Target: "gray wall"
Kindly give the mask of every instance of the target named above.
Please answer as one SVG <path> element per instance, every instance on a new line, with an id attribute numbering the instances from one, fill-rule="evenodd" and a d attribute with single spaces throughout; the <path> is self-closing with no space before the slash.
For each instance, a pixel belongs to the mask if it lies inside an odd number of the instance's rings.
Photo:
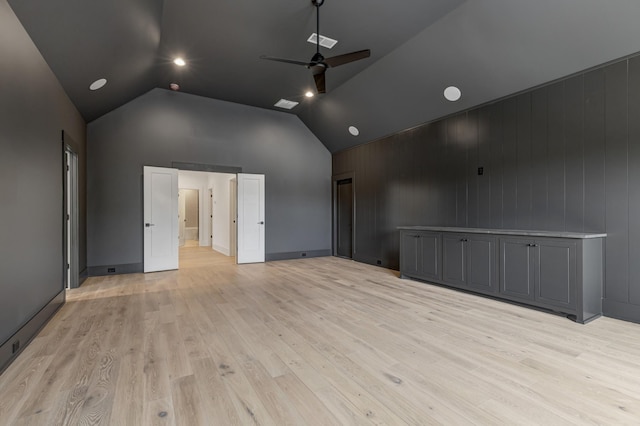
<path id="1" fill-rule="evenodd" d="M 633 57 L 488 105 L 396 134 L 380 140 L 335 154 L 333 158 L 333 175 L 355 172 L 356 214 L 356 260 L 374 264 L 380 259 L 385 266 L 398 269 L 398 225 L 424 225 L 606 232 L 606 278 L 604 311 L 609 316 L 640 321 L 640 107 L 640 58 Z M 484 166 L 484 174 L 479 176 L 476 169 Z"/>
<path id="2" fill-rule="evenodd" d="M 85 124 L 5 0 L 0 0 L 0 58 L 0 117 L 0 236 L 0 345 L 16 332 L 63 289 L 62 265 L 63 261 L 62 184 L 62 130 L 72 137 L 79 156 L 81 172 L 84 179 L 85 157 Z M 85 218 L 81 217 L 80 251 L 81 255 L 80 271 L 85 269 L 84 258 L 85 247 L 83 230 Z M 85 186 L 81 182 L 81 193 Z"/>
<path id="3" fill-rule="evenodd" d="M 282 257 L 292 253 L 317 250 L 330 253 L 330 204 L 331 155 L 316 137 L 293 115 L 155 88 L 146 94 L 88 124 L 88 261 L 90 273 L 99 274 L 110 265 L 128 265 L 121 268 L 127 271 L 141 270 L 143 258 L 143 235 L 142 172 L 144 165 L 170 167 L 175 162 L 238 166 L 246 173 L 262 173 L 266 175 L 266 250 L 268 258 Z"/>

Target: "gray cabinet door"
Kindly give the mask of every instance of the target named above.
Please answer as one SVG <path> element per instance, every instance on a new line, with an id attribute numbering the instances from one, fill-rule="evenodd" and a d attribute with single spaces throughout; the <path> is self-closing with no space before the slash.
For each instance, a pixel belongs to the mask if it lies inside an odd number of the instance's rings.
<path id="1" fill-rule="evenodd" d="M 467 269 L 467 285 L 476 289 L 493 293 L 497 292 L 497 267 L 496 238 L 489 236 L 469 236 L 466 243 Z"/>
<path id="2" fill-rule="evenodd" d="M 418 239 L 422 255 L 421 264 L 421 278 L 428 280 L 440 280 L 442 277 L 440 261 L 441 263 L 441 234 L 433 232 L 421 232 Z"/>
<path id="3" fill-rule="evenodd" d="M 415 277 L 420 275 L 422 270 L 422 253 L 420 237 L 419 233 L 402 231 L 400 236 L 401 240 L 401 245 L 400 249 L 401 251 L 400 260 L 401 258 L 400 270 L 403 275 L 413 276 Z"/>
<path id="4" fill-rule="evenodd" d="M 538 258 L 536 268 L 536 301 L 555 306 L 576 309 L 576 243 L 571 241 L 547 239 L 536 241 Z"/>
<path id="5" fill-rule="evenodd" d="M 526 300 L 535 300 L 534 286 L 535 282 L 534 267 L 534 255 L 533 251 L 534 241 L 514 238 L 504 238 L 500 240 L 500 293 L 506 296 Z"/>
<path id="6" fill-rule="evenodd" d="M 468 240 L 466 236 L 462 234 L 446 233 L 442 237 L 442 280 L 448 284 L 459 286 L 466 286 L 467 276 L 467 256 L 466 254 L 467 248 L 466 244 Z"/>

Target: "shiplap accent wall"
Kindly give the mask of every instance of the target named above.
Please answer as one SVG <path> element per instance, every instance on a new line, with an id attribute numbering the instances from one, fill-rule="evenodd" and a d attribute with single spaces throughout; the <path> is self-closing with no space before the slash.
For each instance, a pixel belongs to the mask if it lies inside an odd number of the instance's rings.
<path id="1" fill-rule="evenodd" d="M 640 321 L 640 57 L 632 57 L 490 104 L 389 136 L 333 155 L 333 175 L 354 172 L 356 207 L 356 260 L 374 264 L 380 260 L 384 266 L 398 269 L 398 234 L 396 227 L 400 225 L 433 225 L 596 232 L 606 232 L 605 315 Z M 478 167 L 484 167 L 484 175 L 478 175 Z"/>

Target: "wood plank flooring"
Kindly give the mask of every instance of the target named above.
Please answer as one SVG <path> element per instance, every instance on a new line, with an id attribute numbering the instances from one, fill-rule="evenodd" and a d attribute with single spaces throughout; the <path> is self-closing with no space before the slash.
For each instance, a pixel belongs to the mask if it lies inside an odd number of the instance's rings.
<path id="1" fill-rule="evenodd" d="M 565 318 L 422 283 L 399 279 L 395 272 L 338 258 L 318 258 L 239 266 L 206 248 L 182 248 L 180 271 L 90 278 L 81 288 L 68 292 L 68 302 L 0 378 L 0 425 L 282 425 L 575 424 L 640 424 L 640 325 L 604 318 L 582 326 Z"/>

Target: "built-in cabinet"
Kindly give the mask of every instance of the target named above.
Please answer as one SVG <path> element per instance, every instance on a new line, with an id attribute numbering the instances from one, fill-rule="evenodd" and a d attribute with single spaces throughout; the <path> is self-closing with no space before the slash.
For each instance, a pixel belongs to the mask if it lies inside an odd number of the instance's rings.
<path id="1" fill-rule="evenodd" d="M 442 281 L 454 286 L 465 288 L 469 287 L 477 291 L 488 293 L 496 293 L 498 285 L 496 270 L 497 254 L 496 237 L 480 235 L 455 233 L 442 233 L 442 255 L 443 269 Z"/>
<path id="2" fill-rule="evenodd" d="M 597 318 L 602 311 L 603 265 L 604 234 L 555 233 L 551 232 L 428 227 L 401 227 L 400 231 L 401 239 L 400 256 L 401 276 L 450 286 L 565 313 L 581 323 Z"/>
<path id="3" fill-rule="evenodd" d="M 441 233 L 424 231 L 408 232 L 410 231 L 401 233 L 401 250 L 404 254 L 401 258 L 401 269 L 407 271 L 409 276 L 421 277 L 426 280 L 440 280 L 441 276 L 440 257 Z"/>

